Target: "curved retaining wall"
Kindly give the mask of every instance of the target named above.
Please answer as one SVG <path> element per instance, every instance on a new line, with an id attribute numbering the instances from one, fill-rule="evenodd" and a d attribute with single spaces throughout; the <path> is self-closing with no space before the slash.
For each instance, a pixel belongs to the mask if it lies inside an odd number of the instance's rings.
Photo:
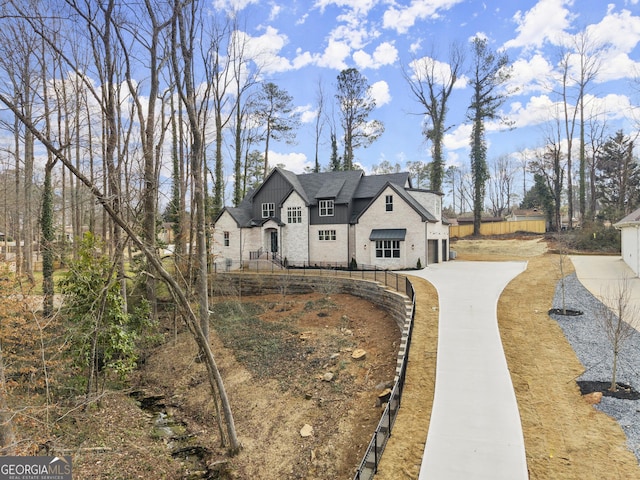
<path id="1" fill-rule="evenodd" d="M 289 274 L 257 274 L 227 273 L 216 275 L 217 282 L 213 282 L 214 295 L 240 294 L 245 295 L 281 294 L 282 288 L 286 288 L 287 294 L 300 294 L 321 292 L 330 293 L 347 293 L 365 299 L 388 312 L 395 321 L 401 333 L 401 339 L 397 357 L 397 362 L 394 383 L 397 382 L 404 359 L 408 351 L 408 344 L 413 314 L 413 305 L 411 300 L 404 294 L 386 287 L 379 282 L 352 278 Z"/>

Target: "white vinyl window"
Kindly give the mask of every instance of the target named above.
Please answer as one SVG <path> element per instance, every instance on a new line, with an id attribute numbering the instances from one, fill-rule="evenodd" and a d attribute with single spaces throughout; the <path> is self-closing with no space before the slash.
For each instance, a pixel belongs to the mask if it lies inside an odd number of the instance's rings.
<path id="1" fill-rule="evenodd" d="M 389 212 L 393 211 L 393 196 L 391 195 L 386 195 L 385 198 L 386 211 Z"/>
<path id="2" fill-rule="evenodd" d="M 319 230 L 318 235 L 319 233 L 319 240 L 322 241 L 335 241 L 336 239 L 336 230 Z"/>
<path id="3" fill-rule="evenodd" d="M 301 207 L 297 206 L 299 207 L 288 207 L 287 212 L 287 223 L 291 224 L 294 223 L 302 223 L 302 211 Z"/>
<path id="4" fill-rule="evenodd" d="M 321 217 L 328 216 L 334 216 L 334 200 L 320 200 L 319 203 L 319 214 Z"/>
<path id="5" fill-rule="evenodd" d="M 262 218 L 267 218 L 275 216 L 275 204 L 273 203 L 262 203 Z"/>
<path id="6" fill-rule="evenodd" d="M 400 258 L 400 241 L 396 240 L 381 240 L 376 242 L 376 258 Z"/>

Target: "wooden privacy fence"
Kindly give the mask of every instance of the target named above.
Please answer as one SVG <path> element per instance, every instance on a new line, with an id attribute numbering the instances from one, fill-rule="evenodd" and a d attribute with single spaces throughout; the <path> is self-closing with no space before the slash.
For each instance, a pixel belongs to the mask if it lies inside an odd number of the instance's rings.
<path id="1" fill-rule="evenodd" d="M 525 221 L 514 221 L 492 222 L 482 223 L 480 231 L 481 235 L 499 235 L 519 232 L 536 233 L 545 233 L 546 229 L 546 222 L 543 220 L 527 220 Z M 461 238 L 473 235 L 473 224 L 464 224 L 462 225 L 454 225 L 450 226 L 450 238 Z"/>

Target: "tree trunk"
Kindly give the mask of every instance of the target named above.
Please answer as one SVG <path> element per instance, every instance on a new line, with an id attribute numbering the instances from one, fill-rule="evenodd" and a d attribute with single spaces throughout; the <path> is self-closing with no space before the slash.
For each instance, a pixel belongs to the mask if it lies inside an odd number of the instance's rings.
<path id="1" fill-rule="evenodd" d="M 11 455 L 15 453 L 15 437 L 13 429 L 12 420 L 13 414 L 8 408 L 6 384 L 4 366 L 2 351 L 0 345 L 0 450 L 1 455 Z"/>

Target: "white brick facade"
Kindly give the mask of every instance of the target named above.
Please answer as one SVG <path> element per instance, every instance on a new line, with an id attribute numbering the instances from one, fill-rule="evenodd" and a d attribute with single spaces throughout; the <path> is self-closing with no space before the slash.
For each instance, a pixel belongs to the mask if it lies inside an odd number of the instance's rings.
<path id="1" fill-rule="evenodd" d="M 309 258 L 309 214 L 308 209 L 304 201 L 297 193 L 293 192 L 282 205 L 282 221 L 285 225 L 282 229 L 282 247 L 281 254 L 282 258 L 292 263 L 301 263 L 306 262 Z M 289 223 L 290 217 L 289 213 L 291 208 L 292 215 L 295 210 L 299 209 L 301 223 Z"/>
<path id="2" fill-rule="evenodd" d="M 234 269 L 249 260 L 251 252 L 276 253 L 291 265 L 346 266 L 354 259 L 360 267 L 374 267 L 386 269 L 405 269 L 448 260 L 449 227 L 441 221 L 441 195 L 430 191 L 412 189 L 408 173 L 388 174 L 365 177 L 363 172 L 354 171 L 315 173 L 298 175 L 276 167 L 262 185 L 237 207 L 224 208 L 215 221 L 213 248 L 217 263 L 225 265 L 232 261 Z M 264 205 L 270 206 L 266 219 Z M 325 208 L 328 203 L 332 206 L 330 212 Z"/>

